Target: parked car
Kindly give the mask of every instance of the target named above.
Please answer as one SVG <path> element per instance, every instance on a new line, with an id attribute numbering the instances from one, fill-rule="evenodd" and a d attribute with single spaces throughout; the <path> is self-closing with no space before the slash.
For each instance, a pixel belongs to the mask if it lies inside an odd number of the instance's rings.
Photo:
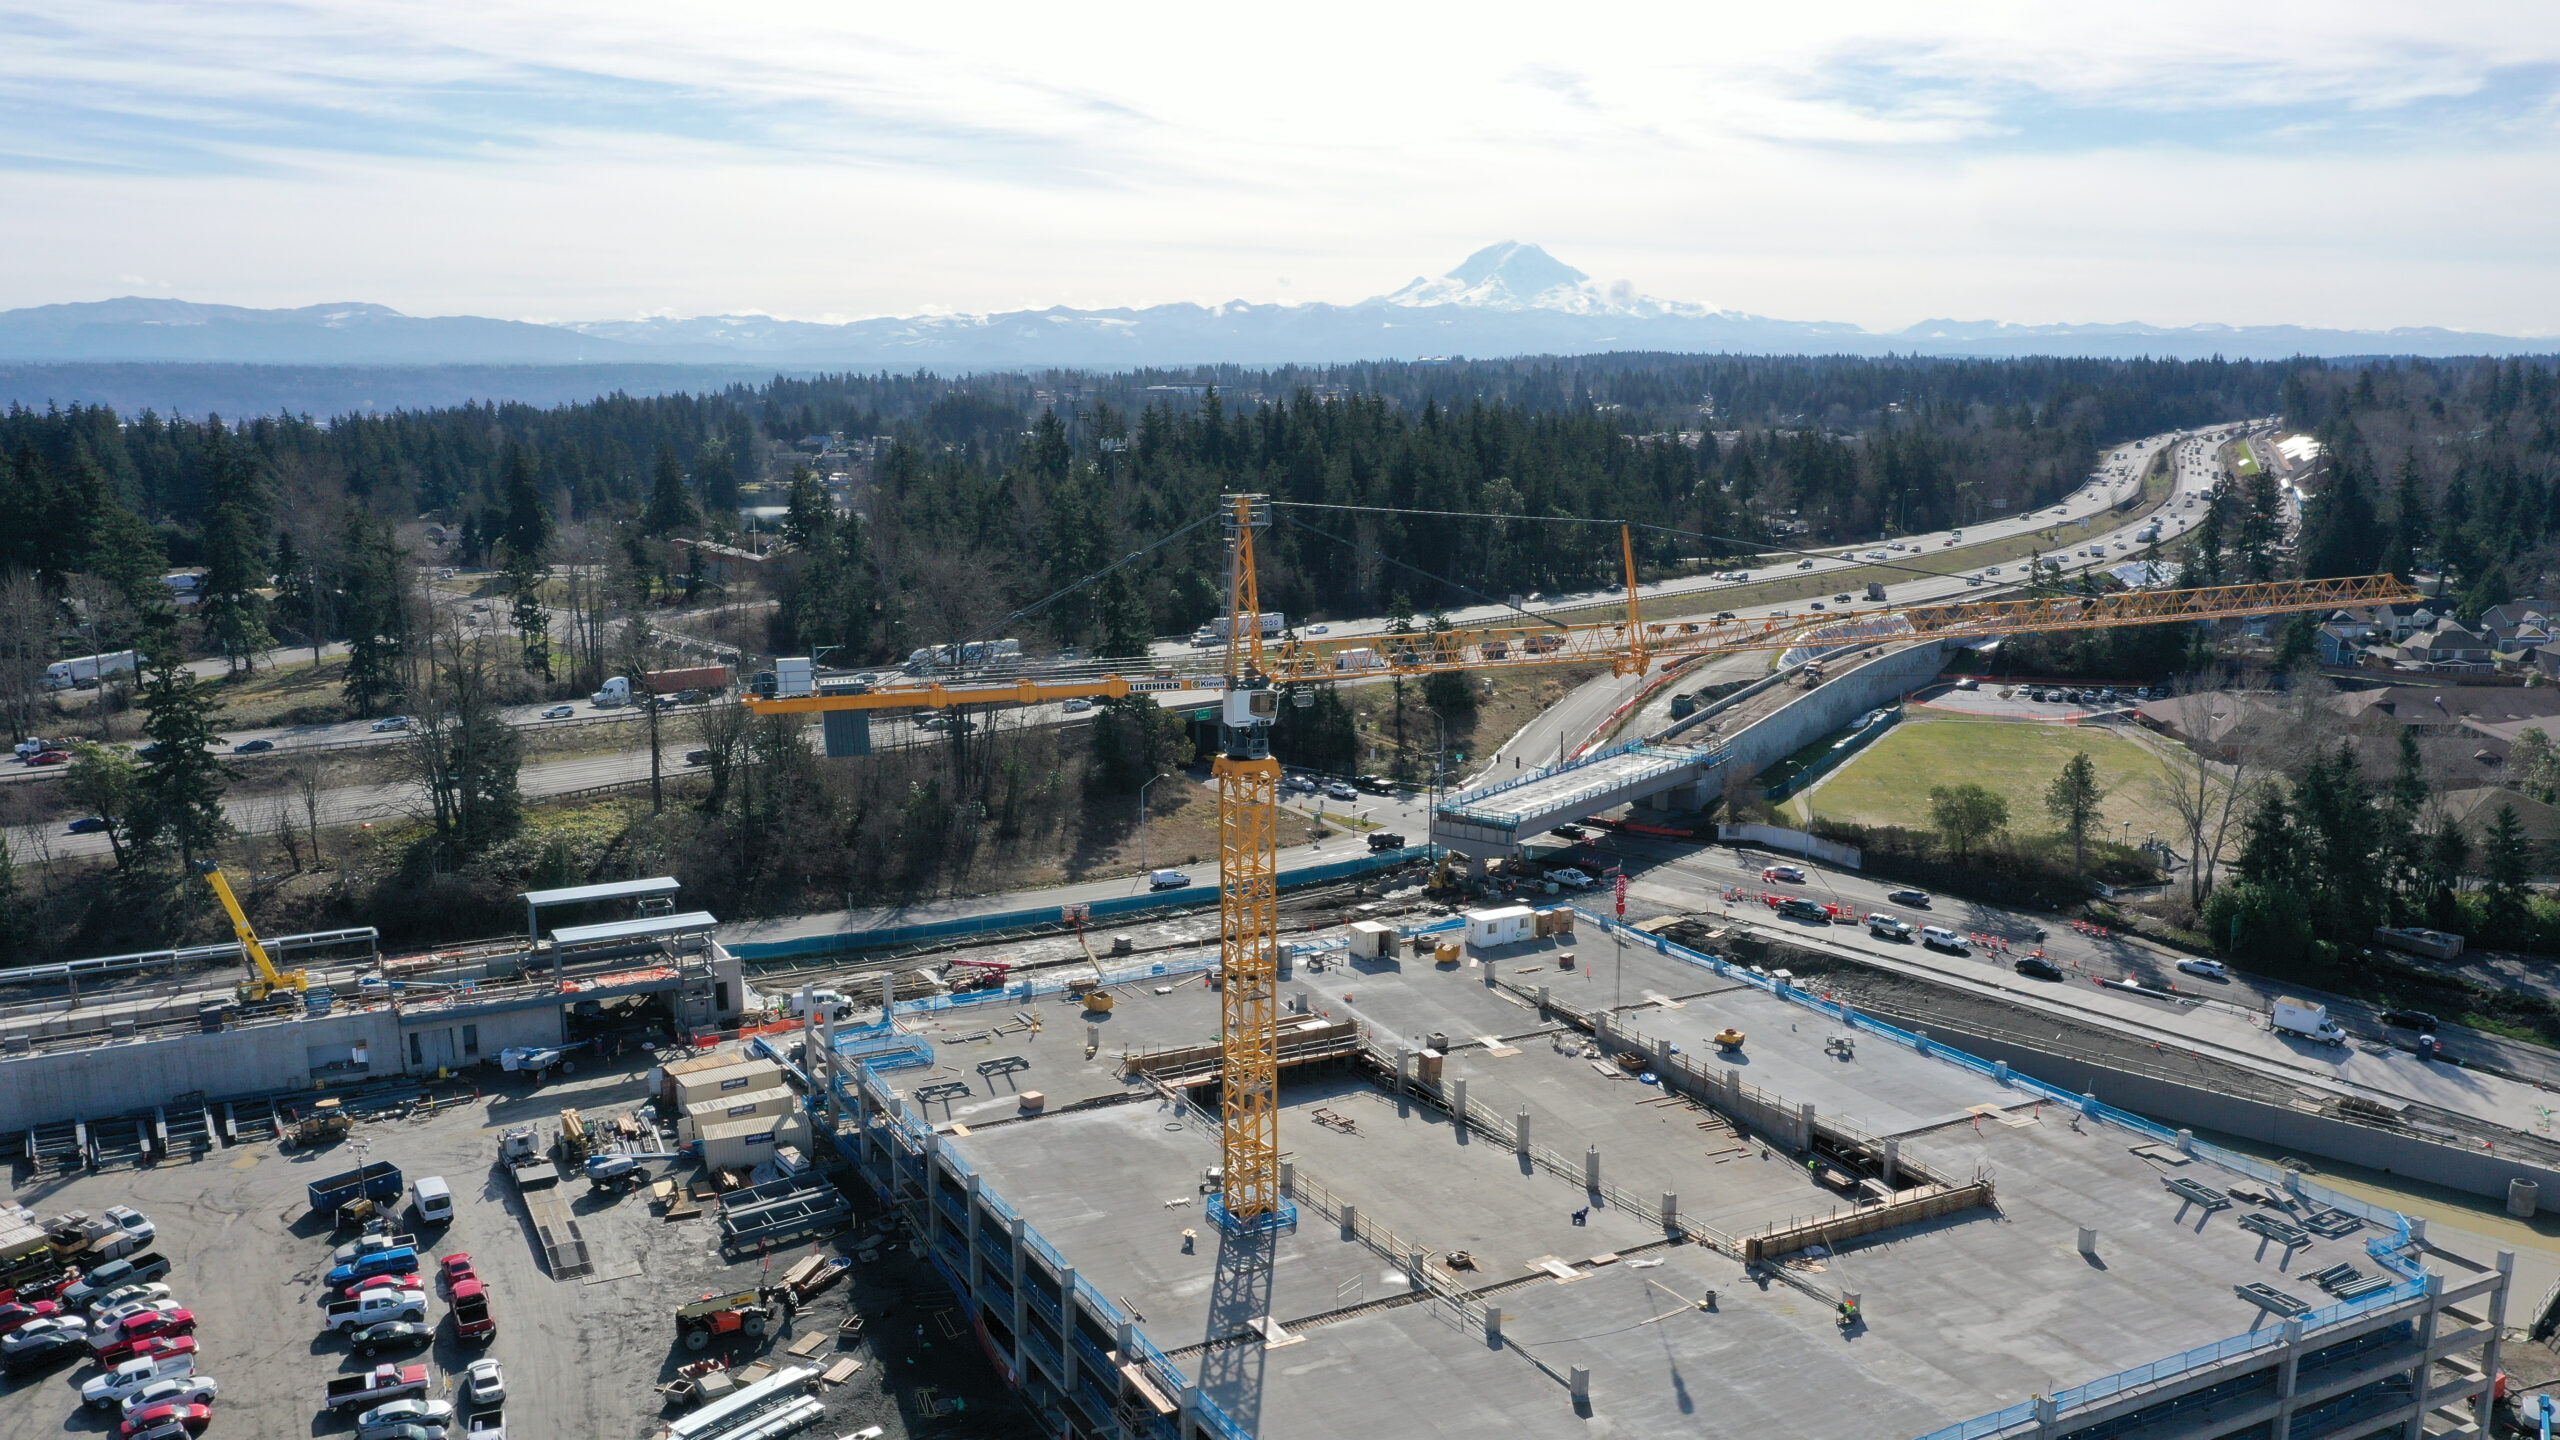
<path id="1" fill-rule="evenodd" d="M 1761 874 L 1762 881 L 1769 883 L 1785 883 L 1802 884 L 1806 878 L 1806 872 L 1799 867 L 1792 865 L 1773 865 L 1764 868 Z"/>
<path id="2" fill-rule="evenodd" d="M 59 1303 L 51 1301 L 40 1301 L 31 1303 L 13 1302 L 0 1305 L 0 1337 L 5 1335 L 35 1320 L 46 1318 L 60 1313 Z"/>
<path id="3" fill-rule="evenodd" d="M 1887 899 L 1894 903 L 1924 909 L 1931 907 L 1931 897 L 1925 892 L 1917 889 L 1905 888 L 1888 892 Z"/>
<path id="4" fill-rule="evenodd" d="M 471 1362 L 465 1369 L 463 1391 L 467 1403 L 474 1406 L 489 1406 L 501 1404 L 506 1394 L 503 1372 L 499 1360 L 484 1357 Z"/>
<path id="5" fill-rule="evenodd" d="M 377 1324 L 360 1331 L 351 1338 L 350 1350 L 359 1356 L 372 1357 L 383 1353 L 417 1349 L 431 1343 L 435 1335 L 435 1327 L 418 1321 L 392 1321 Z"/>
<path id="6" fill-rule="evenodd" d="M 410 717 L 402 715 L 384 717 L 373 722 L 370 728 L 373 733 L 382 733 L 407 730 L 410 725 Z"/>
<path id="7" fill-rule="evenodd" d="M 219 1388 L 215 1378 L 204 1375 L 171 1376 L 156 1379 L 124 1399 L 121 1413 L 128 1422 L 159 1406 L 209 1404 L 218 1394 Z"/>
<path id="8" fill-rule="evenodd" d="M 1347 782 L 1336 781 L 1326 785 L 1324 793 L 1331 799 L 1348 801 L 1357 799 L 1359 792 Z"/>
<path id="9" fill-rule="evenodd" d="M 209 1405 L 202 1403 L 157 1405 L 130 1417 L 122 1424 L 122 1440 L 177 1440 L 202 1434 L 209 1425 L 213 1412 Z"/>
<path id="10" fill-rule="evenodd" d="M 2190 957 L 2179 961 L 2176 966 L 2177 970 L 2184 973 L 2218 981 L 2229 981 L 2228 966 L 2217 960 Z"/>
<path id="11" fill-rule="evenodd" d="M 454 1252 L 443 1257 L 439 1271 L 440 1282 L 448 1292 L 460 1281 L 477 1278 L 472 1255 L 464 1252 Z"/>
<path id="12" fill-rule="evenodd" d="M 233 747 L 233 753 L 238 754 L 264 753 L 276 749 L 273 740 L 257 739 L 240 743 Z"/>
<path id="13" fill-rule="evenodd" d="M 1577 842 L 1586 838 L 1588 833 L 1582 826 L 1568 823 L 1551 827 L 1549 833 Z"/>
<path id="14" fill-rule="evenodd" d="M 413 1397 L 390 1401 L 363 1412 L 356 1418 L 360 1430 L 403 1424 L 416 1424 L 440 1426 L 449 1422 L 455 1410 L 454 1404 L 448 1400 Z"/>
<path id="15" fill-rule="evenodd" d="M 193 1311 L 184 1307 L 141 1313 L 93 1331 L 88 1338 L 101 1363 L 111 1365 L 132 1357 L 141 1343 L 150 1339 L 194 1334 L 197 1321 Z"/>
<path id="16" fill-rule="evenodd" d="M 1582 891 L 1594 888 L 1598 882 L 1578 868 L 1567 867 L 1546 872 L 1546 879 L 1570 890 Z"/>
<path id="17" fill-rule="evenodd" d="M 1899 942 L 1907 942 L 1912 938 L 1913 930 L 1908 923 L 1895 916 L 1879 912 L 1866 916 L 1866 924 L 1870 934 L 1879 938 Z"/>
<path id="18" fill-rule="evenodd" d="M 69 752 L 61 750 L 47 750 L 28 756 L 25 763 L 30 766 L 55 766 L 68 764 L 72 757 Z"/>
<path id="19" fill-rule="evenodd" d="M 572 718 L 576 713 L 573 705 L 567 704 L 559 704 L 550 707 L 542 712 L 541 718 L 548 720 L 568 718 Z"/>
<path id="20" fill-rule="evenodd" d="M 2062 980 L 2064 976 L 2060 968 L 2047 959 L 2031 956 L 2015 961 L 2013 967 L 2015 973 L 2033 978 L 2054 981 Z"/>
<path id="21" fill-rule="evenodd" d="M 73 819 L 67 827 L 67 833 L 74 834 L 102 833 L 109 829 L 109 823 L 105 818 L 96 816 L 86 816 Z"/>
<path id="22" fill-rule="evenodd" d="M 2394 1009 L 2383 1012 L 2380 1018 L 2385 1025 L 2431 1033 L 2437 1029 L 2439 1024 L 2437 1017 L 2428 1012 L 2411 1009 Z"/>
<path id="23" fill-rule="evenodd" d="M 124 1286 L 87 1298 L 82 1304 L 93 1315 L 93 1323 L 110 1324 L 132 1314 L 157 1307 L 157 1302 L 169 1300 L 173 1292 L 167 1284 L 156 1282 L 143 1282 Z"/>
<path id="24" fill-rule="evenodd" d="M 6 1337 L 8 1344 L 0 1344 L 0 1363 L 12 1376 L 36 1373 L 56 1368 L 89 1353 L 84 1336 L 76 1331 L 46 1330 L 27 1337 L 29 1326 Z"/>
<path id="25" fill-rule="evenodd" d="M 1367 837 L 1368 848 L 1374 852 L 1380 852 L 1405 848 L 1405 836 L 1399 833 L 1378 831 L 1370 833 Z"/>
<path id="26" fill-rule="evenodd" d="M 1802 897 L 1788 897 L 1778 905 L 1776 913 L 1782 917 L 1827 926 L 1830 922 L 1830 914 L 1824 907 L 1809 899 Z"/>

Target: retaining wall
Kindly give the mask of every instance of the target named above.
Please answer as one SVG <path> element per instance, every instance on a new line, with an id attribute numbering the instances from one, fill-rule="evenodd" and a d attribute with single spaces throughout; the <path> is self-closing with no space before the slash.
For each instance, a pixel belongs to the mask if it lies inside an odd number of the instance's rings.
<path id="1" fill-rule="evenodd" d="M 359 1042 L 367 1045 L 371 1075 L 403 1072 L 406 1058 L 396 1017 L 387 1009 L 253 1026 L 221 1032 L 150 1036 L 73 1050 L 29 1054 L 0 1061 L 0 1132 L 71 1119 L 96 1119 L 144 1111 L 176 1094 L 196 1092 L 219 1098 L 310 1087 L 315 1051 L 335 1058 Z"/>
<path id="2" fill-rule="evenodd" d="M 1700 807 L 1721 796 L 1726 775 L 1757 771 L 1789 756 L 1820 737 L 1846 727 L 1863 714 L 1927 684 L 1941 671 L 1952 642 L 1932 641 L 1908 646 L 1863 662 L 1818 686 L 1799 700 L 1733 734 L 1726 742 L 1731 758 L 1697 780 Z"/>
<path id="3" fill-rule="evenodd" d="M 1989 1060 L 2007 1063 L 2014 1072 L 2099 1098 L 2104 1103 L 2180 1127 L 2220 1131 L 2303 1156 L 2339 1160 L 2504 1201 L 2510 1179 L 2536 1181 L 2545 1195 L 2560 1195 L 2560 1171 L 2482 1149 L 2475 1149 L 2147 1076 L 2122 1073 L 2076 1058 L 2048 1054 L 2028 1046 L 1931 1023 L 1927 1026 L 1930 1037 Z"/>

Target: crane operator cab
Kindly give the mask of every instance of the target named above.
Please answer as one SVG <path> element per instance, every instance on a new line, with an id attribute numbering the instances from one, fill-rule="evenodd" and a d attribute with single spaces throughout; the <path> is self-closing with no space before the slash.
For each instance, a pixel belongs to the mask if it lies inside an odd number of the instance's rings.
<path id="1" fill-rule="evenodd" d="M 1276 718 L 1281 696 L 1265 677 L 1253 675 L 1235 680 L 1223 698 L 1221 712 L 1221 749 L 1227 758 L 1240 761 L 1268 759 L 1270 729 Z"/>

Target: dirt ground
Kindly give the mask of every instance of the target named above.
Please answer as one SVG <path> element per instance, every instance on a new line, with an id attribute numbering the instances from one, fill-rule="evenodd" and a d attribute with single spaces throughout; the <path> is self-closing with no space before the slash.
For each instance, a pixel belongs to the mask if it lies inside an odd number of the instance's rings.
<path id="1" fill-rule="evenodd" d="M 778 1275 L 811 1246 L 731 1262 L 719 1254 L 713 1217 L 661 1221 L 644 1192 L 612 1201 L 568 1186 L 597 1268 L 586 1280 L 550 1280 L 512 1186 L 495 1164 L 498 1131 L 511 1124 L 554 1122 L 564 1104 L 598 1117 L 633 1107 L 647 1094 L 645 1058 L 535 1090 L 514 1078 L 432 1118 L 360 1125 L 351 1140 L 316 1152 L 280 1153 L 272 1142 L 215 1149 L 199 1159 L 65 1176 L 17 1174 L 14 1198 L 43 1214 L 132 1203 L 155 1219 L 177 1299 L 200 1314 L 201 1370 L 220 1381 L 217 1436 L 353 1435 L 354 1423 L 318 1409 L 322 1380 L 364 1369 L 341 1341 L 318 1331 L 318 1306 L 333 1244 L 349 1238 L 307 1211 L 307 1182 L 366 1162 L 394 1161 L 410 1176 L 445 1175 L 458 1198 L 452 1225 L 421 1238 L 438 1255 L 467 1251 L 490 1286 L 500 1333 L 487 1349 L 506 1368 L 510 1432 L 526 1438 L 654 1435 L 665 1418 L 655 1390 L 689 1354 L 678 1345 L 670 1311 L 693 1298 L 751 1286 L 763 1270 Z M 739 1363 L 759 1353 L 786 1364 L 791 1343 L 815 1328 L 828 1334 L 812 1363 L 854 1357 L 863 1367 L 844 1385 L 820 1387 L 828 1436 L 877 1424 L 891 1437 L 1006 1437 L 1036 1434 L 975 1343 L 964 1314 L 927 1265 L 900 1247 L 867 1264 L 765 1342 L 739 1342 Z M 97 1371 L 87 1364 L 9 1384 L 0 1394 L 0 1440 L 113 1432 L 112 1420 L 80 1410 L 76 1386 Z M 473 1352 L 454 1341 L 440 1295 L 429 1302 L 439 1339 L 424 1353 L 444 1398 Z M 857 1223 L 815 1248 L 842 1254 L 873 1219 L 868 1193 L 857 1189 Z M 850 1309 L 866 1315 L 865 1339 L 842 1347 L 834 1332 Z"/>

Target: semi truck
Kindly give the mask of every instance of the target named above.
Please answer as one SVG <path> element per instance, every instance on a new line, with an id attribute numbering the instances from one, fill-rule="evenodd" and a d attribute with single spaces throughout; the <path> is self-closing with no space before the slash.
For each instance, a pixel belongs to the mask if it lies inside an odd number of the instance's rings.
<path id="1" fill-rule="evenodd" d="M 659 695 L 680 694 L 699 691 L 706 695 L 724 692 L 732 682 L 733 670 L 725 664 L 712 665 L 647 672 L 645 677 L 648 690 Z"/>
<path id="2" fill-rule="evenodd" d="M 2271 1027 L 2276 1031 L 2332 1045 L 2345 1045 L 2348 1039 L 2347 1033 L 2329 1017 L 2324 1004 L 2304 1001 L 2291 997 L 2279 997 L 2274 1000 L 2271 1011 Z"/>
<path id="3" fill-rule="evenodd" d="M 47 665 L 44 683 L 47 689 L 92 688 L 108 675 L 134 673 L 137 667 L 136 651 L 126 650 L 57 661 Z"/>
<path id="4" fill-rule="evenodd" d="M 1222 644 L 1229 638 L 1232 624 L 1231 618 L 1222 615 L 1203 625 L 1194 635 L 1194 644 L 1201 646 Z M 1284 613 L 1271 611 L 1257 612 L 1257 629 L 1264 638 L 1275 638 L 1288 628 Z"/>

